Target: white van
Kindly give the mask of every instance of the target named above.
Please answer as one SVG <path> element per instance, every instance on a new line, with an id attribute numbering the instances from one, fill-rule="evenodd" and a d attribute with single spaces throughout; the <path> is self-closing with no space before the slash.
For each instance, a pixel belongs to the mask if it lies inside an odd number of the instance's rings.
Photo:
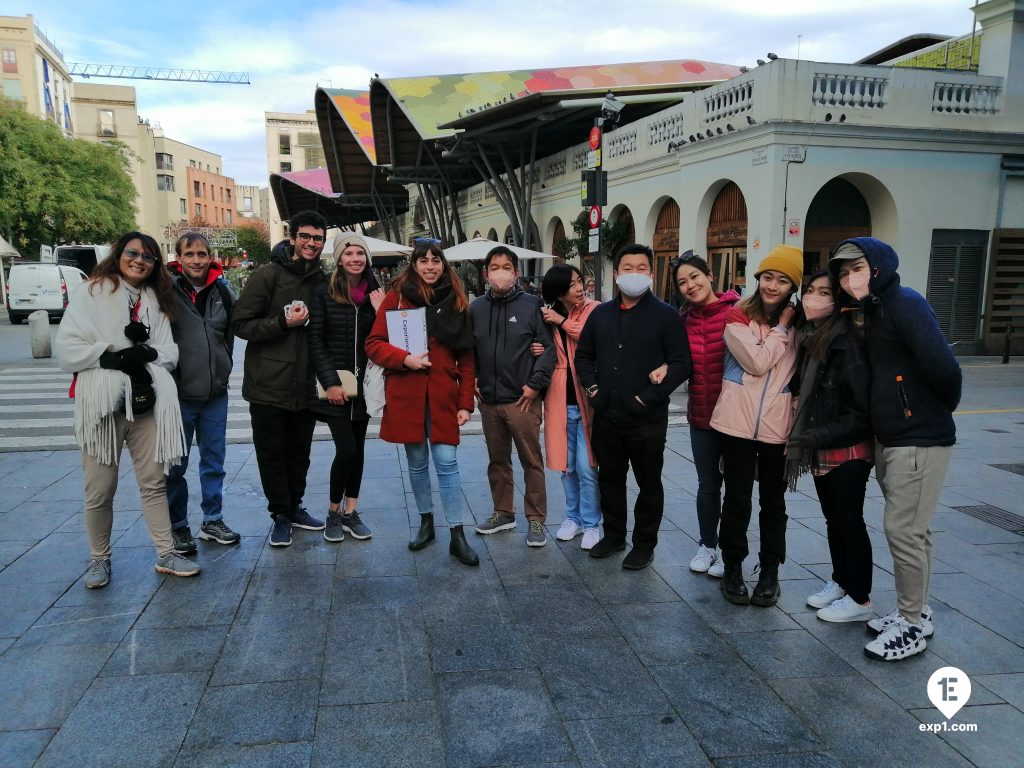
<path id="1" fill-rule="evenodd" d="M 51 321 L 61 319 L 68 304 L 70 295 L 87 277 L 83 271 L 74 267 L 57 264 L 15 261 L 11 266 L 7 286 L 7 302 L 8 316 L 12 324 L 17 324 L 33 312 L 40 309 L 48 311 Z"/>
<path id="2" fill-rule="evenodd" d="M 87 244 L 56 245 L 50 253 L 41 253 L 41 261 L 45 262 L 49 261 L 68 266 L 76 267 L 87 275 L 91 274 L 96 265 L 109 255 L 110 249 L 109 245 Z"/>

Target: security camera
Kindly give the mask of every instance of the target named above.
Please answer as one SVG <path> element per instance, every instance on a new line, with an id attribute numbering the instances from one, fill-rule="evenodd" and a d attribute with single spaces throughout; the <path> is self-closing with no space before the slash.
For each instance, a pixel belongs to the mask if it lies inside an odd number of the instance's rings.
<path id="1" fill-rule="evenodd" d="M 614 118 L 618 116 L 624 108 L 625 104 L 614 96 L 612 92 L 608 92 L 602 104 L 602 113 L 606 114 L 606 116 Z"/>
<path id="2" fill-rule="evenodd" d="M 777 54 L 770 52 L 768 53 L 767 54 L 767 58 L 772 61 L 774 61 L 778 59 L 778 58 Z"/>

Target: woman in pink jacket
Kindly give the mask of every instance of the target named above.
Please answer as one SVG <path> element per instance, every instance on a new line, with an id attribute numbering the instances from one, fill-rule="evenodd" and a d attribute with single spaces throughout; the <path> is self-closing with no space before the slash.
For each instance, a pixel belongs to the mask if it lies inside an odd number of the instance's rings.
<path id="1" fill-rule="evenodd" d="M 689 564 L 690 570 L 720 578 L 724 575 L 724 566 L 718 548 L 722 477 L 720 466 L 722 455 L 722 435 L 711 428 L 710 421 L 721 391 L 725 353 L 724 330 L 729 311 L 741 297 L 734 291 L 717 294 L 713 288 L 713 274 L 706 260 L 688 250 L 672 262 L 672 279 L 682 301 L 681 312 L 689 343 L 693 366 L 688 388 L 687 409 L 692 455 L 698 478 L 698 489 L 696 503 L 700 537 L 698 551 Z"/>
<path id="2" fill-rule="evenodd" d="M 544 431 L 546 462 L 548 468 L 560 472 L 566 499 L 566 518 L 556 535 L 557 540 L 570 541 L 582 532 L 581 548 L 588 551 L 601 539 L 600 526 L 601 513 L 598 499 L 596 465 L 590 443 L 592 410 L 576 375 L 574 357 L 579 336 L 590 314 L 600 303 L 585 296 L 583 276 L 577 267 L 559 263 L 547 271 L 542 281 L 542 293 L 545 305 L 542 309 L 543 318 L 552 328 L 558 358 L 544 402 Z"/>
<path id="3" fill-rule="evenodd" d="M 711 427 L 722 434 L 725 492 L 720 528 L 720 543 L 725 569 L 722 591 L 729 603 L 773 606 L 781 593 L 778 581 L 778 567 L 785 559 L 786 508 L 785 503 L 785 448 L 793 419 L 793 406 L 789 386 L 796 364 L 796 345 L 790 342 L 795 310 L 790 301 L 802 281 L 803 257 L 800 248 L 779 244 L 762 260 L 755 274 L 758 290 L 731 309 L 726 319 L 724 336 L 727 349 L 721 393 L 710 421 Z M 747 534 L 752 505 L 751 500 L 755 473 L 759 484 L 760 577 L 751 597 L 743 580 L 742 563 L 748 553 Z"/>

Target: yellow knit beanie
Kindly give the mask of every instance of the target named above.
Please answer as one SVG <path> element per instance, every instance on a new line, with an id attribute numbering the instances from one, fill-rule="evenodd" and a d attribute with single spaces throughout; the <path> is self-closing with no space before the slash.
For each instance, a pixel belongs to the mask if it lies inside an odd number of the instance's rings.
<path id="1" fill-rule="evenodd" d="M 771 270 L 779 272 L 787 276 L 797 288 L 801 285 L 803 273 L 803 255 L 801 249 L 788 245 L 776 245 L 764 258 L 760 263 L 754 276 L 757 280 L 763 272 Z"/>

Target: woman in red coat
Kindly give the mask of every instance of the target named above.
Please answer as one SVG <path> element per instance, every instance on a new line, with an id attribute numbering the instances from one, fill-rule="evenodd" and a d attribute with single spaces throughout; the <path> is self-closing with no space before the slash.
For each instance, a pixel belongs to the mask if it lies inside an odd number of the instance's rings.
<path id="1" fill-rule="evenodd" d="M 435 538 L 428 457 L 433 456 L 442 503 L 451 533 L 450 553 L 465 565 L 479 565 L 479 559 L 466 540 L 463 531 L 464 504 L 456 452 L 459 441 L 459 427 L 468 422 L 473 408 L 474 380 L 474 340 L 468 310 L 469 303 L 461 282 L 436 243 L 418 243 L 411 256 L 411 266 L 393 282 L 379 310 L 366 344 L 367 356 L 386 370 L 386 401 L 380 435 L 385 441 L 405 444 L 411 484 L 421 518 L 420 529 L 407 546 L 416 552 Z M 386 319 L 388 310 L 426 307 L 428 352 L 416 355 L 389 342 Z"/>
<path id="2" fill-rule="evenodd" d="M 681 310 L 690 346 L 693 367 L 688 389 L 687 412 L 693 458 L 698 477 L 697 510 L 700 538 L 698 551 L 690 563 L 690 570 L 721 578 L 724 573 L 724 566 L 718 550 L 718 530 L 721 513 L 721 499 L 722 475 L 720 471 L 721 450 L 720 437 L 710 426 L 711 417 L 721 391 L 725 351 L 724 328 L 728 311 L 741 297 L 733 290 L 717 295 L 713 289 L 713 276 L 708 262 L 688 250 L 672 263 L 673 282 L 683 302 Z"/>

